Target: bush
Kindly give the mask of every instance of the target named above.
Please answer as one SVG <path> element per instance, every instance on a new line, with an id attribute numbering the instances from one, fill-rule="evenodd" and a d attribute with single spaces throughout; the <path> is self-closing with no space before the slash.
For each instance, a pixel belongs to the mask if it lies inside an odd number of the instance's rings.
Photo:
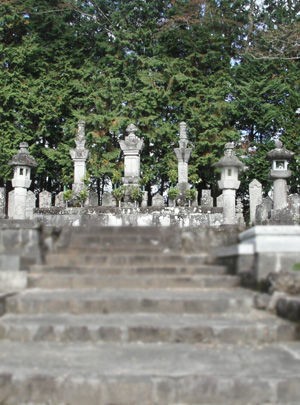
<path id="1" fill-rule="evenodd" d="M 168 195 L 169 199 L 174 200 L 179 196 L 179 189 L 176 187 L 170 187 L 168 193 Z"/>
<path id="2" fill-rule="evenodd" d="M 130 186 L 128 189 L 128 193 L 129 197 L 132 202 L 141 202 L 143 197 L 143 191 L 139 188 L 141 187 L 135 186 Z"/>
<path id="3" fill-rule="evenodd" d="M 123 186 L 119 186 L 121 187 L 115 188 L 112 192 L 112 194 L 117 201 L 118 202 L 119 202 L 124 198 L 125 194 L 125 187 Z"/>

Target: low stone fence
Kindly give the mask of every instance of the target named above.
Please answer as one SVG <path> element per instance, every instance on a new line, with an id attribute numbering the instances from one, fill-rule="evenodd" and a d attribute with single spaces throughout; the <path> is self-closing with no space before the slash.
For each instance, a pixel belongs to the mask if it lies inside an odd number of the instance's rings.
<path id="1" fill-rule="evenodd" d="M 87 225 L 110 226 L 178 226 L 181 228 L 211 226 L 216 227 L 222 225 L 222 208 L 214 207 L 147 207 L 129 208 L 107 207 L 99 207 L 67 208 L 52 207 L 45 209 L 35 209 L 33 217 L 42 223 L 49 226 L 76 226 Z"/>

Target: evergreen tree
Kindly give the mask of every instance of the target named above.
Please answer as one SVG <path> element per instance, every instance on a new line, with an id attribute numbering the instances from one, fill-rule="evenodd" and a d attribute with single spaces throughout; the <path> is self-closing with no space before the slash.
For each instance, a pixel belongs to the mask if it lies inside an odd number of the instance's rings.
<path id="1" fill-rule="evenodd" d="M 145 145 L 142 155 L 142 183 L 149 192 L 155 184 L 162 191 L 176 182 L 177 163 L 173 148 L 178 146 L 178 126 L 180 121 L 186 121 L 189 129 L 189 137 L 194 147 L 189 170 L 191 181 L 198 183 L 198 189 L 210 185 L 216 190 L 216 177 L 212 165 L 223 153 L 224 144 L 230 140 L 241 141 L 241 153 L 246 156 L 249 168 L 246 181 L 256 177 L 267 185 L 267 168 L 262 151 L 271 149 L 274 137 L 281 136 L 287 147 L 299 153 L 299 124 L 294 113 L 299 106 L 299 63 L 290 45 L 286 58 L 274 59 L 261 57 L 262 44 L 279 37 L 275 27 L 287 28 L 298 24 L 296 2 L 276 2 L 268 0 L 260 7 L 252 0 L 227 1 L 201 0 L 154 1 L 68 0 L 7 0 L 0 3 L 0 177 L 5 181 L 11 177 L 7 161 L 16 151 L 20 141 L 25 140 L 31 145 L 31 151 L 39 163 L 34 184 L 37 190 L 46 189 L 56 192 L 71 183 L 73 170 L 68 150 L 73 147 L 78 118 L 87 121 L 88 145 L 91 152 L 88 168 L 92 180 L 99 192 L 110 179 L 118 186 L 122 175 L 122 159 L 118 142 L 124 136 L 127 125 L 132 122 L 138 126 Z M 257 154 L 247 153 L 249 149 L 257 148 Z M 294 175 L 292 182 L 295 188 L 297 182 Z"/>

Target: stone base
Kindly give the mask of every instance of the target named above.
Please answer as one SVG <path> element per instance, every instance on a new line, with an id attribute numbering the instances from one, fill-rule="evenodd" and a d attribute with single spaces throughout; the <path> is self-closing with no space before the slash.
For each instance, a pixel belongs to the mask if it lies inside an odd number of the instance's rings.
<path id="1" fill-rule="evenodd" d="M 283 271 L 292 271 L 295 264 L 300 263 L 300 226 L 288 226 L 256 226 L 241 233 L 239 237 L 240 244 L 232 246 L 216 251 L 215 255 L 218 261 L 230 265 L 233 273 L 237 274 L 241 274 L 245 282 L 250 286 L 256 283 L 259 283 L 266 279 L 269 273 Z"/>
<path id="2" fill-rule="evenodd" d="M 53 207 L 50 209 L 36 209 L 34 216 L 45 225 L 56 226 L 63 226 L 68 225 L 77 226 L 84 225 L 107 226 L 178 226 L 182 228 L 189 227 L 198 227 L 209 226 L 218 227 L 222 225 L 222 208 L 196 207 L 136 207 L 129 206 L 121 208 L 115 207 L 95 207 L 73 208 L 65 208 Z"/>

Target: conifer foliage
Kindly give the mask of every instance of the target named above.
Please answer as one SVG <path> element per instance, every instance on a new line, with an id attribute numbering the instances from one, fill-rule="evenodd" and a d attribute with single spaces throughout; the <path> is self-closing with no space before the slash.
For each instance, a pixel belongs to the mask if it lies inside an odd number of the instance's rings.
<path id="1" fill-rule="evenodd" d="M 145 145 L 142 154 L 142 183 L 148 191 L 154 183 L 162 191 L 176 183 L 177 162 L 173 150 L 178 144 L 178 124 L 186 120 L 193 149 L 189 168 L 190 180 L 199 190 L 209 185 L 216 191 L 216 176 L 211 166 L 223 153 L 224 143 L 234 140 L 250 168 L 244 178 L 244 188 L 255 177 L 267 184 L 268 168 L 263 154 L 273 146 L 272 140 L 280 135 L 287 147 L 295 151 L 299 159 L 300 123 L 294 112 L 300 107 L 299 86 L 299 56 L 291 29 L 299 30 L 297 1 L 284 2 L 243 0 L 230 2 L 226 0 L 119 0 L 1 0 L 0 7 L 0 180 L 7 183 L 11 175 L 7 162 L 16 151 L 21 141 L 27 141 L 38 165 L 33 186 L 35 190 L 59 191 L 72 182 L 73 169 L 69 149 L 74 146 L 74 138 L 78 119 L 85 119 L 90 153 L 88 169 L 93 186 L 100 190 L 110 180 L 119 187 L 122 174 L 122 159 L 118 142 L 124 136 L 127 125 L 132 122 L 138 126 Z M 285 48 L 277 49 L 285 31 L 289 42 Z M 291 181 L 295 189 L 297 184 L 296 175 Z M 297 174 L 297 160 L 293 168 Z"/>

